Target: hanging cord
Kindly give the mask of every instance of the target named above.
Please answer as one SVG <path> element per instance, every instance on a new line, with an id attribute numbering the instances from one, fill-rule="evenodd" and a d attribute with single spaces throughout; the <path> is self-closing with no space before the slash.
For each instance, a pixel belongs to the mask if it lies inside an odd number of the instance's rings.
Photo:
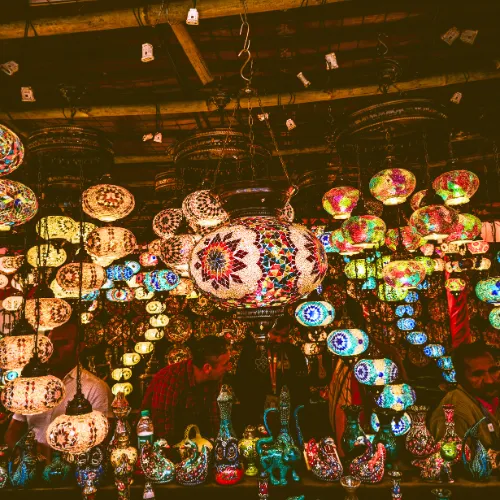
<path id="1" fill-rule="evenodd" d="M 250 143 L 249 147 L 250 155 L 250 166 L 252 173 L 252 179 L 255 179 L 255 168 L 254 164 L 255 146 L 254 142 L 255 138 L 253 125 L 254 125 L 253 113 L 252 102 L 252 97 L 249 93 L 248 98 L 248 119 L 249 135 Z"/>
<path id="2" fill-rule="evenodd" d="M 250 26 L 247 15 L 248 13 L 246 0 L 240 0 L 243 8 L 243 13 L 239 15 L 241 20 L 240 37 L 245 31 L 245 38 L 242 50 L 238 53 L 238 58 L 245 56 L 247 57 L 240 70 L 240 77 L 246 82 L 245 93 L 252 93 L 251 87 L 253 75 L 253 57 L 250 51 L 251 40 L 250 39 Z M 245 70 L 248 65 L 250 65 L 248 76 L 245 76 Z"/>

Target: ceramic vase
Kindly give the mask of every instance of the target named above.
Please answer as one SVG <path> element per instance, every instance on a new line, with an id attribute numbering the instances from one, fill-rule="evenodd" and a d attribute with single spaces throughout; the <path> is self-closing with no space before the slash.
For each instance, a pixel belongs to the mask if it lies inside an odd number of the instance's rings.
<path id="1" fill-rule="evenodd" d="M 406 436 L 406 448 L 415 458 L 424 458 L 432 454 L 436 448 L 436 443 L 426 425 L 426 417 L 430 407 L 424 406 L 411 406 L 408 410 L 411 418 L 412 424 L 410 429 Z"/>
<path id="2" fill-rule="evenodd" d="M 355 447 L 356 440 L 360 437 L 365 435 L 359 424 L 359 418 L 362 408 L 360 405 L 343 405 L 342 408 L 346 416 L 346 423 L 344 431 L 341 438 L 341 447 L 347 459 L 352 459 L 355 455 L 357 450 Z"/>
<path id="3" fill-rule="evenodd" d="M 384 445 L 386 452 L 386 468 L 390 470 L 393 467 L 398 455 L 399 449 L 397 440 L 392 431 L 392 427 L 391 427 L 393 416 L 388 412 L 378 411 L 377 413 L 380 423 L 380 427 L 373 441 L 374 449 L 380 442 Z"/>
<path id="4" fill-rule="evenodd" d="M 451 463 L 456 463 L 460 461 L 462 453 L 462 440 L 456 432 L 455 427 L 454 415 L 455 411 L 455 406 L 452 404 L 446 404 L 442 406 L 445 417 L 445 432 L 443 437 L 438 443 L 441 449 L 445 443 L 456 443 L 457 452 L 457 456 Z M 464 451 L 467 458 L 470 458 L 470 453 L 467 448 Z"/>

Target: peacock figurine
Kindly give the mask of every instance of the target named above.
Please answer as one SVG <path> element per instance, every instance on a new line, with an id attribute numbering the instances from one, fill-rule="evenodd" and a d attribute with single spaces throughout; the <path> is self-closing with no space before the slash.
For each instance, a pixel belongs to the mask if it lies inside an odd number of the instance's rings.
<path id="1" fill-rule="evenodd" d="M 479 426 L 488 419 L 485 416 L 465 432 L 462 444 L 462 459 L 465 469 L 474 481 L 482 481 L 488 479 L 492 473 L 492 465 L 490 457 L 484 446 L 479 439 Z M 471 442 L 470 448 L 473 456 L 473 458 L 468 457 L 465 452 L 466 448 L 466 443 L 469 438 Z"/>
<path id="2" fill-rule="evenodd" d="M 384 446 L 381 442 L 377 444 L 375 452 L 373 450 L 373 446 L 370 440 L 365 437 L 361 437 L 356 441 L 355 446 L 359 446 L 366 445 L 366 450 L 362 455 L 352 460 L 350 467 L 351 475 L 355 477 L 364 483 L 377 483 L 381 481 L 384 475 L 385 467 L 386 451 Z"/>
<path id="3" fill-rule="evenodd" d="M 186 457 L 180 462 L 175 465 L 175 473 L 177 482 L 182 485 L 187 486 L 192 486 L 204 483 L 208 477 L 210 449 L 204 444 L 200 452 L 196 443 L 191 440 L 183 442 L 182 449 L 182 455 Z"/>
<path id="4" fill-rule="evenodd" d="M 141 465 L 146 478 L 156 483 L 163 484 L 167 483 L 173 480 L 175 476 L 175 465 L 166 457 L 166 452 L 170 447 L 165 439 L 158 439 L 152 446 L 148 441 L 142 446 L 140 460 Z"/>
<path id="5" fill-rule="evenodd" d="M 336 481 L 343 475 L 343 468 L 337 450 L 335 443 L 332 437 L 325 437 L 318 442 L 314 439 L 309 440 L 305 445 L 305 453 L 308 464 L 315 476 L 319 479 L 325 481 Z"/>

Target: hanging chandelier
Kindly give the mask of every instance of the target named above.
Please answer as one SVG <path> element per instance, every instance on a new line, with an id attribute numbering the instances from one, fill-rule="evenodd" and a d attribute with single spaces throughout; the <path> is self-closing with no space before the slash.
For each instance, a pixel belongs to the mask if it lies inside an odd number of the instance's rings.
<path id="1" fill-rule="evenodd" d="M 229 214 L 224 210 L 220 204 L 208 190 L 200 190 L 187 195 L 182 204 L 182 209 L 184 216 L 193 230 L 201 234 L 205 234 L 226 222 L 229 218 Z"/>
<path id="2" fill-rule="evenodd" d="M 135 206 L 135 201 L 134 197 L 129 191 L 122 187 L 110 184 L 100 184 L 91 187 L 82 193 L 82 207 L 84 212 L 91 217 L 104 222 L 112 222 L 123 218 L 130 214 Z"/>
<path id="3" fill-rule="evenodd" d="M 36 214 L 38 210 L 38 203 L 34 192 L 28 187 L 18 182 L 7 179 L 0 179 L 0 231 L 6 231 L 13 227 L 24 224 L 33 218 Z"/>
<path id="4" fill-rule="evenodd" d="M 4 176 L 12 173 L 22 164 L 24 157 L 24 147 L 19 137 L 11 130 L 4 125 L 0 125 L 0 176 Z"/>
<path id="5" fill-rule="evenodd" d="M 65 265 L 58 270 L 56 276 L 56 281 L 63 291 L 70 293 L 79 291 L 81 281 L 82 294 L 87 294 L 93 291 L 98 290 L 103 286 L 107 279 L 106 270 L 97 264 L 84 262 L 83 263 L 73 262 Z"/>
<path id="6" fill-rule="evenodd" d="M 383 220 L 373 215 L 362 215 L 358 216 L 353 216 L 346 220 L 342 225 L 342 233 L 347 242 L 358 247 L 365 248 L 373 248 L 383 244 L 386 231 L 386 226 Z"/>
<path id="7" fill-rule="evenodd" d="M 72 308 L 65 300 L 58 298 L 37 298 L 27 300 L 25 306 L 25 313 L 26 319 L 34 329 L 38 326 L 39 331 L 49 331 L 66 323 L 71 318 Z"/>
<path id="8" fill-rule="evenodd" d="M 405 169 L 399 168 L 389 168 L 381 171 L 374 175 L 370 180 L 369 187 L 371 194 L 385 205 L 398 205 L 404 203 L 413 192 L 416 186 L 416 179 L 413 173 Z"/>
<path id="9" fill-rule="evenodd" d="M 343 186 L 339 187 L 335 187 L 326 192 L 323 196 L 322 201 L 323 208 L 335 219 L 348 219 L 351 213 L 356 207 L 359 199 L 360 193 L 358 189 L 348 186 Z"/>
<path id="10" fill-rule="evenodd" d="M 442 174 L 435 179 L 432 186 L 436 192 L 444 201 L 446 205 L 459 205 L 468 203 L 479 187 L 479 178 L 472 172 L 465 170 L 454 170 Z"/>
<path id="11" fill-rule="evenodd" d="M 28 363 L 32 356 L 34 350 L 35 340 L 35 334 L 28 335 L 6 336 L 0 340 L 0 368 L 7 370 L 21 370 Z M 39 335 L 37 343 L 38 347 L 38 355 L 41 362 L 43 363 L 47 362 L 53 352 L 53 346 L 49 338 L 43 335 Z"/>
<path id="12" fill-rule="evenodd" d="M 132 253 L 137 246 L 137 242 L 133 233 L 127 229 L 119 227 L 101 227 L 93 230 L 89 235 L 85 243 L 85 247 L 87 251 L 92 257 L 108 259 L 114 260 L 122 258 Z"/>
<path id="13" fill-rule="evenodd" d="M 172 237 L 180 226 L 183 219 L 183 213 L 182 209 L 176 208 L 169 208 L 161 211 L 157 214 L 155 216 L 152 224 L 153 230 L 158 237 L 165 240 Z"/>
<path id="14" fill-rule="evenodd" d="M 427 241 L 432 240 L 441 241 L 447 238 L 454 230 L 458 221 L 458 215 L 456 211 L 450 208 L 440 205 L 430 205 L 417 209 L 411 216 L 409 222 L 409 226 L 420 234 Z"/>

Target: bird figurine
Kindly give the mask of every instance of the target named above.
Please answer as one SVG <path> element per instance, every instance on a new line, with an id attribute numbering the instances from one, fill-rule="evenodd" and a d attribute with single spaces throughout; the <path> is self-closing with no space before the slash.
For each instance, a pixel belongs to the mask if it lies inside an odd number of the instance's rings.
<path id="1" fill-rule="evenodd" d="M 166 452 L 170 447 L 165 439 L 158 439 L 152 446 L 148 441 L 143 445 L 141 449 L 140 463 L 146 478 L 156 483 L 162 484 L 167 483 L 173 480 L 175 476 L 175 465 L 166 457 Z"/>
<path id="2" fill-rule="evenodd" d="M 386 451 L 384 445 L 378 442 L 375 452 L 373 452 L 373 446 L 370 440 L 365 437 L 361 437 L 356 441 L 355 446 L 366 445 L 366 450 L 361 456 L 357 457 L 351 462 L 350 469 L 351 474 L 363 483 L 377 483 L 381 481 L 384 475 L 385 467 Z"/>
<path id="3" fill-rule="evenodd" d="M 186 457 L 185 459 L 175 465 L 175 475 L 178 483 L 185 486 L 193 486 L 204 483 L 208 477 L 209 465 L 209 457 L 210 451 L 208 447 L 203 444 L 201 452 L 198 449 L 198 445 L 193 441 L 189 440 L 183 443 L 181 451 L 181 454 Z"/>
<path id="4" fill-rule="evenodd" d="M 319 443 L 314 439 L 309 440 L 305 445 L 305 453 L 307 462 L 313 473 L 318 479 L 325 481 L 336 481 L 343 475 L 343 467 L 339 457 L 335 443 L 332 437 L 325 437 L 320 440 Z"/>

